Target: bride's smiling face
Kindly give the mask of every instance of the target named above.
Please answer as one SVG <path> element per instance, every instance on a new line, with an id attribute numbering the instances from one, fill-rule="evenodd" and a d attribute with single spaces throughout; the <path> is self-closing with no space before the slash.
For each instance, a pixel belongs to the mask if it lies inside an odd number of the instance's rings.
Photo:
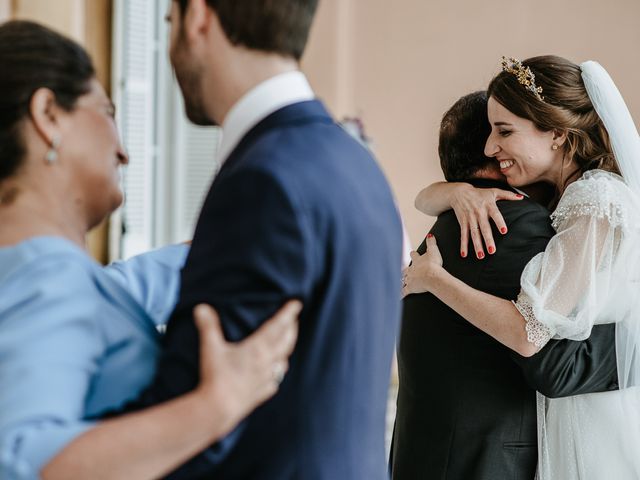
<path id="1" fill-rule="evenodd" d="M 491 96 L 488 101 L 488 116 L 491 127 L 491 133 L 485 145 L 485 155 L 496 159 L 499 163 L 501 173 L 505 175 L 509 184 L 517 187 L 541 181 L 549 183 L 558 184 L 561 174 L 564 136 L 560 138 L 552 131 L 545 132 L 538 129 L 532 121 L 517 116 L 508 110 Z M 552 148 L 555 143 L 557 149 Z"/>

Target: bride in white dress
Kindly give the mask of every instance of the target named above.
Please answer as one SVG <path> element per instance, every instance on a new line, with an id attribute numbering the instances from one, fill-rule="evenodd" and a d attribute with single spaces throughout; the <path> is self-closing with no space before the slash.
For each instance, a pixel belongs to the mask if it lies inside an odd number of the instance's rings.
<path id="1" fill-rule="evenodd" d="M 534 356 L 551 338 L 588 339 L 594 324 L 616 323 L 616 348 L 619 390 L 549 400 L 538 393 L 539 455 L 538 478 L 542 480 L 640 480 L 640 139 L 630 114 L 611 78 L 597 62 L 586 62 L 579 66 L 559 57 L 547 56 L 525 60 L 503 59 L 503 71 L 494 78 L 489 87 L 488 117 L 493 128 L 484 153 L 497 159 L 509 184 L 515 187 L 541 181 L 555 185 L 559 200 L 551 217 L 556 233 L 545 251 L 533 258 L 523 272 L 519 297 L 513 303 L 473 289 L 445 272 L 434 236 L 427 239 L 427 252 L 421 257 L 412 252 L 413 264 L 404 271 L 404 295 L 429 291 L 477 327 L 523 356 Z M 499 225 L 502 220 L 487 191 L 471 191 L 467 185 L 439 183 L 424 189 L 419 204 L 429 204 L 429 213 L 438 213 L 454 205 L 463 233 L 464 250 L 469 234 L 480 259 L 483 239 L 490 253 L 494 248 L 489 217 Z"/>

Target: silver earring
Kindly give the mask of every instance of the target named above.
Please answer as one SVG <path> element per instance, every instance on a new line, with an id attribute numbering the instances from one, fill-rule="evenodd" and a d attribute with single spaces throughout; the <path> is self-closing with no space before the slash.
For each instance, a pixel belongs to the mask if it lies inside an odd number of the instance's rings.
<path id="1" fill-rule="evenodd" d="M 554 143 L 552 146 L 552 150 L 558 150 L 559 146 L 558 145 Z"/>
<path id="2" fill-rule="evenodd" d="M 51 145 L 50 149 L 46 153 L 45 159 L 48 164 L 52 164 L 58 161 L 58 154 L 57 150 L 60 145 L 60 138 L 56 136 L 51 139 Z"/>

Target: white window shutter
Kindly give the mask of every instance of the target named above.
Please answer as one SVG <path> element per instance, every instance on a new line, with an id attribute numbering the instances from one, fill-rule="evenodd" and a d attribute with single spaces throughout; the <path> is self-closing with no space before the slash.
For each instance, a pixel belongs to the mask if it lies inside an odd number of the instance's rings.
<path id="1" fill-rule="evenodd" d="M 124 145 L 129 155 L 130 165 L 123 170 L 123 184 L 125 195 L 125 204 L 112 223 L 114 234 L 111 247 L 117 257 L 127 257 L 148 250 L 153 244 L 152 209 L 155 147 L 154 142 L 154 81 L 157 47 L 155 28 L 157 2 L 153 0 L 116 0 L 114 7 L 115 42 L 114 49 L 114 98 L 117 108 L 117 118 Z M 124 235 L 118 240 L 118 230 L 124 230 Z"/>
<path id="2" fill-rule="evenodd" d="M 220 129 L 215 127 L 202 127 L 194 125 L 186 118 L 181 97 L 178 94 L 175 98 L 176 109 L 174 135 L 174 188 L 175 193 L 174 226 L 173 230 L 178 237 L 172 240 L 179 241 L 192 238 L 193 233 L 202 204 L 218 168 L 217 154 L 221 138 Z"/>
<path id="3" fill-rule="evenodd" d="M 168 25 L 164 19 L 170 0 L 115 0 L 114 11 L 113 97 L 117 107 L 119 124 L 124 144 L 130 156 L 130 164 L 124 172 L 125 205 L 111 218 L 110 259 L 124 258 L 164 245 L 191 239 L 202 203 L 217 169 L 216 158 L 221 136 L 219 128 L 194 126 L 186 117 L 180 92 L 172 71 L 168 55 Z"/>

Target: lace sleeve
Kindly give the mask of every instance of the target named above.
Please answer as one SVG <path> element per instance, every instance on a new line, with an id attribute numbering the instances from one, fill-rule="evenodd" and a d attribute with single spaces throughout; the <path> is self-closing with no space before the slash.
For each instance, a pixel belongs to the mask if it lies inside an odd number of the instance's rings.
<path id="1" fill-rule="evenodd" d="M 537 320 L 535 316 L 532 304 L 526 294 L 520 293 L 516 301 L 512 302 L 525 320 L 525 328 L 527 335 L 527 340 L 535 345 L 540 350 L 554 335 L 549 328 Z"/>
<path id="2" fill-rule="evenodd" d="M 521 293 L 514 304 L 525 319 L 528 340 L 541 348 L 551 337 L 582 340 L 588 337 L 594 324 L 616 321 L 621 306 L 619 292 L 624 290 L 629 283 L 628 263 L 638 255 L 633 253 L 637 245 L 640 222 L 638 215 L 640 211 L 637 198 L 626 186 L 619 176 L 607 172 L 596 171 L 588 173 L 568 187 L 552 217 L 557 234 L 552 238 L 544 252 L 540 253 L 527 264 L 521 278 Z"/>
<path id="3" fill-rule="evenodd" d="M 585 173 L 581 179 L 568 186 L 556 209 L 551 216 L 553 228 L 558 232 L 566 229 L 566 222 L 581 216 L 591 216 L 601 219 L 606 219 L 611 226 L 616 227 L 629 228 L 639 213 L 630 208 L 630 196 L 633 195 L 624 183 L 622 178 L 618 175 L 600 170 L 593 170 Z"/>

